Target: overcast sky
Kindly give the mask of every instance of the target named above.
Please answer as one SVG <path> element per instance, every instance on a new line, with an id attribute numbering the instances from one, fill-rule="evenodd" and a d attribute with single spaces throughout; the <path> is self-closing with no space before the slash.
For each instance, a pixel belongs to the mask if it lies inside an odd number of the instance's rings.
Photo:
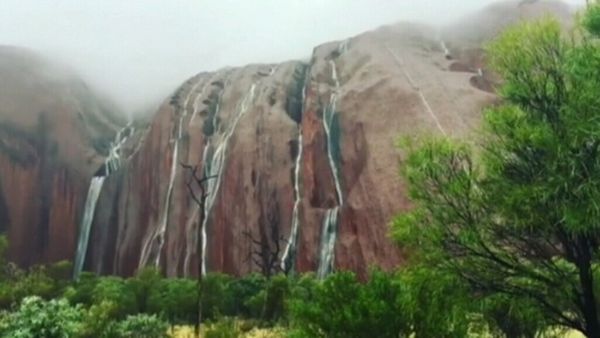
<path id="1" fill-rule="evenodd" d="M 52 56 L 74 68 L 91 85 L 101 89 L 126 110 L 136 110 L 162 99 L 185 79 L 201 71 L 256 62 L 266 63 L 308 57 L 314 46 L 327 41 L 345 38 L 382 25 L 404 20 L 428 22 L 449 22 L 492 1 L 486 0 L 159 0 L 0 0 L 0 44 L 25 46 Z M 570 0 L 571 3 L 584 3 L 585 0 Z"/>

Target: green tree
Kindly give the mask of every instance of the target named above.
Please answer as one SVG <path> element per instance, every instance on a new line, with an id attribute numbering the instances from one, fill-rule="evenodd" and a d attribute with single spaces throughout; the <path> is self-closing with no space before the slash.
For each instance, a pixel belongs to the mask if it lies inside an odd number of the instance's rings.
<path id="1" fill-rule="evenodd" d="M 470 296 L 464 283 L 453 275 L 440 270 L 420 265 L 415 265 L 404 269 L 395 276 L 401 288 L 397 295 L 401 310 L 410 326 L 410 331 L 417 338 L 452 338 L 467 337 L 473 330 L 478 329 L 472 315 L 479 311 L 478 299 Z M 387 313 L 391 313 L 392 309 L 388 309 Z M 379 298 L 386 297 L 380 294 Z"/>
<path id="2" fill-rule="evenodd" d="M 597 38 L 582 29 L 568 37 L 556 19 L 547 18 L 536 22 L 523 23 L 506 31 L 488 47 L 488 57 L 495 70 L 504 80 L 500 93 L 503 103 L 485 111 L 483 130 L 477 146 L 443 139 L 427 139 L 417 147 L 409 145 L 403 173 L 409 184 L 410 195 L 416 206 L 412 212 L 400 216 L 393 222 L 394 234 L 399 243 L 420 253 L 420 257 L 462 278 L 480 295 L 503 295 L 512 299 L 526 299 L 550 324 L 564 326 L 579 330 L 590 337 L 600 337 L 597 288 L 593 272 L 597 266 L 600 240 L 600 97 L 600 44 Z"/>
<path id="3" fill-rule="evenodd" d="M 58 296 L 62 291 L 63 285 L 49 276 L 47 272 L 47 268 L 43 266 L 34 266 L 25 273 L 17 277 L 12 284 L 12 291 L 15 302 L 18 302 L 24 298 L 30 296 L 38 296 L 46 299 L 50 299 Z"/>
<path id="4" fill-rule="evenodd" d="M 71 304 L 81 304 L 87 306 L 93 305 L 94 289 L 98 283 L 99 279 L 96 275 L 90 272 L 82 272 L 77 281 L 74 282 L 71 286 L 66 289 L 64 293 L 64 297 L 68 299 Z"/>
<path id="5" fill-rule="evenodd" d="M 312 284 L 302 280 L 303 286 L 301 290 L 295 289 L 293 298 L 290 303 L 290 310 L 291 320 L 299 336 L 314 337 L 342 337 L 346 338 L 359 337 L 396 337 L 405 335 L 410 331 L 398 301 L 400 288 L 390 275 L 379 273 L 375 273 L 367 284 L 361 284 L 351 272 L 339 272 L 329 276 L 326 280 Z"/>
<path id="6" fill-rule="evenodd" d="M 36 338 L 40 337 L 53 338 L 75 337 L 81 333 L 83 326 L 82 322 L 83 320 L 84 312 L 81 307 L 72 307 L 65 299 L 45 301 L 39 297 L 33 296 L 24 299 L 16 311 L 3 318 L 0 324 L 0 333 L 3 337 L 26 338 Z"/>
<path id="7" fill-rule="evenodd" d="M 111 302 L 116 306 L 115 313 L 117 318 L 123 318 L 127 315 L 135 314 L 138 312 L 136 296 L 133 289 L 126 281 L 119 277 L 110 276 L 112 277 L 104 277 L 100 278 L 94 288 L 92 295 L 93 304 L 100 304 L 103 302 Z"/>
<path id="8" fill-rule="evenodd" d="M 251 274 L 246 276 L 232 280 L 229 284 L 228 288 L 228 292 L 231 296 L 227 298 L 231 301 L 227 306 L 226 316 L 239 316 L 256 319 L 260 318 L 264 301 L 257 305 L 255 305 L 253 301 L 266 287 L 266 278 L 260 274 Z"/>
<path id="9" fill-rule="evenodd" d="M 157 314 L 162 314 L 173 323 L 181 322 L 182 323 L 193 323 L 195 319 L 197 310 L 197 284 L 195 280 L 187 279 L 162 279 L 150 292 L 147 304 L 147 310 L 152 313 Z"/>
<path id="10" fill-rule="evenodd" d="M 231 277 L 227 275 L 218 273 L 208 273 L 202 280 L 200 295 L 202 304 L 203 318 L 213 320 L 225 314 L 227 304 L 231 304 L 230 295 L 228 291 L 230 282 L 233 281 Z"/>
<path id="11" fill-rule="evenodd" d="M 143 313 L 147 311 L 149 298 L 154 291 L 158 288 L 163 279 L 163 278 L 159 270 L 153 267 L 146 267 L 137 272 L 137 274 L 132 278 L 128 279 L 127 283 L 131 286 L 136 296 L 136 299 L 139 311 Z"/>
<path id="12" fill-rule="evenodd" d="M 127 316 L 126 319 L 116 324 L 114 329 L 108 337 L 115 338 L 164 338 L 168 337 L 167 333 L 168 327 L 168 323 L 153 315 L 141 314 Z"/>

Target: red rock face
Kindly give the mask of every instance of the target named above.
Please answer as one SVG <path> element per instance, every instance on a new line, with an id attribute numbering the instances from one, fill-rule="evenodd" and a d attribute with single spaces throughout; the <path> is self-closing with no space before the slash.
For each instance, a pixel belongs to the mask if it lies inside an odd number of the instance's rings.
<path id="1" fill-rule="evenodd" d="M 403 24 L 385 27 L 342 42 L 325 44 L 314 49 L 310 63 L 290 62 L 277 65 L 254 65 L 199 74 L 188 80 L 162 105 L 148 127 L 126 144 L 124 167 L 107 178 L 96 207 L 85 265 L 86 269 L 107 274 L 131 275 L 142 266 L 158 266 L 169 276 L 198 275 L 201 261 L 205 270 L 241 275 L 256 271 L 269 273 L 292 269 L 302 272 L 335 269 L 355 270 L 362 278 L 373 265 L 390 270 L 403 263 L 402 243 L 392 243 L 388 235 L 390 221 L 397 214 L 410 208 L 405 187 L 398 174 L 403 152 L 396 146 L 400 138 L 426 134 L 464 136 L 478 124 L 481 108 L 497 100 L 493 93 L 497 81 L 487 69 L 481 45 L 511 19 L 543 12 L 535 6 L 561 12 L 565 9 L 548 1 L 541 5 L 504 4 L 502 17 L 486 10 L 459 27 L 450 27 L 440 34 L 422 26 Z M 0 128 L 0 150 L 9 147 L 17 152 L 0 152 L 1 189 L 0 202 L 0 221 L 8 226 L 13 255 L 23 263 L 72 258 L 89 177 L 101 164 L 84 124 L 73 118 L 74 107 L 60 103 L 37 105 L 17 129 Z M 193 166 L 208 176 L 206 212 L 201 211 L 189 192 L 190 173 L 182 164 Z M 35 128 L 49 130 L 46 137 L 56 143 L 56 148 L 20 132 L 30 135 Z M 53 128 L 39 127 L 47 107 L 52 107 Z M 13 126 L 12 114 L 0 114 L 7 117 L 3 125 Z M 469 22 L 477 22 L 477 31 L 467 27 Z M 103 135 L 102 130 L 95 130 L 93 135 Z"/>
<path id="2" fill-rule="evenodd" d="M 104 112 L 104 108 L 76 77 L 49 64 L 28 51 L 9 47 L 0 47 L 0 140 L 0 227 L 9 237 L 9 259 L 25 267 L 38 263 L 52 262 L 73 257 L 78 227 L 90 177 L 102 161 L 99 151 L 104 141 L 112 136 L 114 124 Z"/>
<path id="3" fill-rule="evenodd" d="M 305 76 L 302 63 L 292 62 L 279 65 L 259 65 L 198 75 L 186 82 L 161 108 L 124 173 L 110 177 L 100 202 L 87 267 L 102 273 L 131 274 L 141 266 L 158 265 L 170 276 L 198 274 L 198 261 L 204 256 L 206 270 L 240 275 L 265 269 L 265 251 L 276 254 L 279 261 L 292 237 L 295 180 L 300 179 L 298 229 L 292 262 L 295 269 L 302 272 L 316 271 L 324 257 L 323 223 L 328 210 L 339 207 L 336 236 L 331 251 L 335 268 L 353 270 L 364 276 L 372 265 L 391 270 L 402 262 L 401 250 L 388 238 L 388 225 L 394 215 L 410 207 L 398 172 L 401 155 L 396 145 L 400 136 L 415 135 L 422 131 L 460 135 L 476 124 L 481 107 L 492 101 L 494 96 L 471 85 L 472 73 L 452 71 L 442 49 L 429 31 L 392 27 L 365 34 L 342 43 L 327 44 L 316 48 Z M 215 170 L 214 202 L 208 204 L 205 254 L 197 250 L 200 214 L 185 185 L 190 175 L 180 164 L 215 168 L 219 151 L 223 153 L 221 170 Z M 333 143 L 328 142 L 323 119 L 334 94 L 338 96 Z M 338 171 L 343 203 L 338 198 L 328 147 L 330 143 L 339 153 L 334 161 Z M 289 103 L 299 96 L 301 119 L 295 118 Z M 298 178 L 295 169 L 300 131 L 302 135 L 302 151 Z M 334 79 L 333 64 L 339 85 Z"/>

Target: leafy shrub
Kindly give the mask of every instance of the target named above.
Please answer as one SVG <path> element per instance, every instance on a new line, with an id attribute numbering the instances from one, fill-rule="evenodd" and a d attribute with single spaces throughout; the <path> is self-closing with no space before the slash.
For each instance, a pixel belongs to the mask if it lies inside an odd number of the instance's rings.
<path id="1" fill-rule="evenodd" d="M 209 273 L 203 278 L 201 288 L 201 297 L 203 312 L 203 317 L 210 320 L 213 319 L 213 320 L 226 313 L 227 304 L 231 304 L 230 295 L 228 291 L 229 284 L 233 278 L 225 274 L 213 273 Z"/>
<path id="2" fill-rule="evenodd" d="M 109 338 L 115 336 L 114 330 L 115 326 L 114 318 L 116 317 L 118 306 L 112 302 L 104 301 L 99 304 L 92 305 L 86 313 L 84 317 L 84 327 L 81 336 L 90 338 L 103 337 Z"/>
<path id="3" fill-rule="evenodd" d="M 483 302 L 482 310 L 484 318 L 493 332 L 500 336 L 520 338 L 528 338 L 537 337 L 538 332 L 544 331 L 549 325 L 531 303 L 527 298 L 516 299 L 502 295 L 494 295 L 486 298 Z"/>
<path id="4" fill-rule="evenodd" d="M 131 287 L 136 297 L 138 308 L 140 312 L 147 312 L 148 302 L 150 297 L 153 292 L 159 285 L 164 278 L 158 269 L 151 267 L 147 267 L 137 272 L 137 275 L 127 281 Z"/>
<path id="5" fill-rule="evenodd" d="M 390 275 L 382 273 L 374 274 L 371 281 L 364 285 L 359 283 L 353 273 L 347 272 L 341 272 L 332 275 L 325 280 L 313 285 L 304 281 L 308 287 L 300 292 L 305 292 L 304 297 L 300 298 L 294 297 L 291 303 L 291 313 L 293 322 L 297 330 L 294 335 L 301 337 L 397 337 L 402 332 L 407 332 L 407 324 L 397 301 L 399 288 L 391 279 Z M 298 295 L 300 291 L 296 290 L 294 294 Z"/>
<path id="6" fill-rule="evenodd" d="M 268 283 L 265 291 L 265 295 L 263 315 L 263 319 L 267 321 L 274 322 L 283 318 L 286 313 L 286 302 L 290 292 L 290 281 L 287 276 L 281 274 L 271 278 Z"/>
<path id="7" fill-rule="evenodd" d="M 435 269 L 421 266 L 413 266 L 402 271 L 395 277 L 401 289 L 397 296 L 400 303 L 400 310 L 410 325 L 410 330 L 418 337 L 444 338 L 466 337 L 471 326 L 470 315 L 475 308 L 477 301 L 468 295 L 466 288 L 455 276 Z"/>
<path id="8" fill-rule="evenodd" d="M 78 280 L 65 290 L 63 296 L 69 300 L 71 304 L 81 304 L 87 306 L 93 305 L 93 300 L 94 290 L 100 278 L 98 278 L 95 274 L 88 272 L 82 272 L 80 275 Z"/>
<path id="9" fill-rule="evenodd" d="M 19 277 L 12 286 L 12 291 L 15 302 L 19 302 L 26 297 L 31 296 L 38 296 L 45 299 L 57 297 L 61 292 L 59 285 L 56 280 L 48 276 L 46 267 L 41 266 L 36 266 L 31 268 L 28 272 Z"/>
<path id="10" fill-rule="evenodd" d="M 138 312 L 136 297 L 132 287 L 125 282 L 122 278 L 110 276 L 112 277 L 106 277 L 100 278 L 98 282 L 93 289 L 92 298 L 94 304 L 99 304 L 105 301 L 111 302 L 116 305 L 116 318 L 123 318 L 127 315 L 134 314 Z"/>
<path id="11" fill-rule="evenodd" d="M 0 330 L 0 334 L 4 337 L 25 338 L 36 338 L 40 337 L 51 338 L 57 338 L 74 337 L 81 333 L 83 326 L 82 322 L 84 313 L 81 307 L 77 306 L 73 307 L 69 305 L 68 301 L 64 299 L 45 301 L 42 298 L 35 296 L 24 298 L 18 309 L 14 312 L 3 316 Z"/>
<path id="12" fill-rule="evenodd" d="M 227 312 L 224 314 L 231 316 L 241 316 L 247 318 L 253 318 L 257 319 L 261 317 L 264 303 L 264 296 L 257 302 L 255 301 L 258 294 L 264 290 L 266 286 L 266 278 L 259 274 L 252 274 L 230 281 L 227 292 L 230 296 L 227 297 L 230 301 L 227 307 Z"/>
<path id="13" fill-rule="evenodd" d="M 147 308 L 150 313 L 165 315 L 171 322 L 188 323 L 193 323 L 196 317 L 198 302 L 198 290 L 196 281 L 189 279 L 164 279 L 159 282 L 156 285 L 150 292 L 147 303 Z"/>
<path id="14" fill-rule="evenodd" d="M 169 327 L 168 323 L 162 320 L 157 315 L 137 314 L 139 315 L 128 316 L 125 320 L 118 322 L 112 332 L 114 338 L 160 338 L 167 337 L 167 331 Z"/>

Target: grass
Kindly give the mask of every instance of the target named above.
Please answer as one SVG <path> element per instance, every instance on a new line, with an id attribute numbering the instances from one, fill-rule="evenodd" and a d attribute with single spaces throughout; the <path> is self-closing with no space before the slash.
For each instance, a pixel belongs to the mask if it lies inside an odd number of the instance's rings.
<path id="1" fill-rule="evenodd" d="M 254 328 L 247 332 L 241 334 L 240 337 L 245 338 L 280 338 L 285 337 L 282 329 L 275 328 L 269 329 Z M 193 326 L 176 326 L 171 334 L 171 338 L 195 338 Z M 202 333 L 203 330 L 201 330 L 201 337 L 203 336 Z"/>
<path id="2" fill-rule="evenodd" d="M 244 333 L 241 333 L 239 337 L 244 338 L 281 338 L 286 336 L 285 331 L 281 328 L 272 328 L 268 329 L 260 328 L 254 328 Z M 193 326 L 176 326 L 171 334 L 171 338 L 195 338 Z M 560 329 L 553 332 L 550 332 L 546 335 L 540 336 L 540 338 L 552 337 L 553 338 L 585 338 L 584 335 L 576 331 L 569 331 L 561 334 Z M 236 325 L 241 330 L 245 326 L 243 322 L 237 320 Z M 203 337 L 202 330 L 201 331 L 201 337 Z"/>

